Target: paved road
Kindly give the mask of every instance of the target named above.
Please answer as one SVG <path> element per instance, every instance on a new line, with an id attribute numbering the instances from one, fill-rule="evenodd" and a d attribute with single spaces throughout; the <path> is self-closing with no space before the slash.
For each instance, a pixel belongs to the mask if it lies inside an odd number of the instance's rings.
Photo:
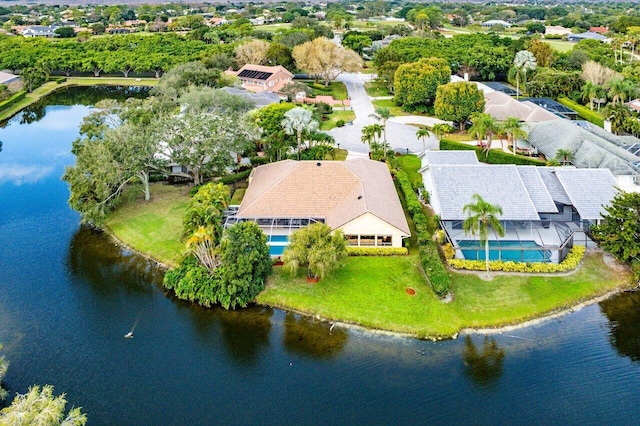
<path id="1" fill-rule="evenodd" d="M 364 82 L 371 80 L 371 75 L 361 74 L 343 74 L 338 77 L 338 81 L 345 83 L 351 100 L 351 104 L 356 116 L 353 125 L 347 125 L 341 128 L 335 128 L 329 131 L 341 148 L 360 153 L 368 153 L 368 145 L 361 143 L 361 129 L 366 126 L 377 122 L 375 118 L 369 116 L 375 113 L 375 109 L 364 87 Z M 406 153 L 407 149 L 414 154 L 423 151 L 423 143 L 416 136 L 417 127 L 404 124 L 392 119 L 387 122 L 387 139 L 392 148 L 399 152 Z M 426 140 L 426 149 L 438 147 L 438 142 L 434 135 Z"/>

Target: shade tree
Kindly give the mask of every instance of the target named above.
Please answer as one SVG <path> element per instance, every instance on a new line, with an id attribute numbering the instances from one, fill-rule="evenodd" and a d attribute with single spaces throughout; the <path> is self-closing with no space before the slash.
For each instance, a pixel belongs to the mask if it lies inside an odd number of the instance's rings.
<path id="1" fill-rule="evenodd" d="M 460 129 L 464 129 L 467 121 L 473 114 L 484 112 L 485 101 L 484 94 L 475 84 L 466 82 L 451 82 L 438 87 L 436 93 L 434 108 L 435 115 L 440 119 L 457 123 Z"/>
<path id="2" fill-rule="evenodd" d="M 300 268 L 307 269 L 307 276 L 311 278 L 323 278 L 342 265 L 347 257 L 346 241 L 342 232 L 338 230 L 333 232 L 328 225 L 321 223 L 314 223 L 291 234 L 289 244 L 283 253 L 284 269 L 295 275 Z"/>

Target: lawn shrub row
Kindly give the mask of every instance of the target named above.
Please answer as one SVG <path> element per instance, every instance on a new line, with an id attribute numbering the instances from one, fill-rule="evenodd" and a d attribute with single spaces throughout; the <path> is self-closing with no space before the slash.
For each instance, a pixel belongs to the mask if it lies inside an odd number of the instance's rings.
<path id="1" fill-rule="evenodd" d="M 251 172 L 251 169 L 244 171 L 226 176 L 222 177 L 216 181 L 225 184 L 229 184 L 237 182 L 244 179 L 248 178 Z"/>
<path id="2" fill-rule="evenodd" d="M 347 252 L 349 256 L 390 256 L 407 255 L 409 250 L 405 247 L 347 247 Z"/>
<path id="3" fill-rule="evenodd" d="M 254 157 L 250 157 L 250 161 L 251 165 L 255 166 L 260 165 L 266 164 L 270 162 L 270 161 L 269 157 L 263 156 L 252 156 Z"/>
<path id="4" fill-rule="evenodd" d="M 429 221 L 423 211 L 422 205 L 419 201 L 408 176 L 404 171 L 400 170 L 395 174 L 406 201 L 407 209 L 413 219 L 416 229 L 421 264 L 435 293 L 441 297 L 446 295 L 450 291 L 451 285 L 451 277 L 440 258 L 437 245 L 432 239 L 432 234 L 429 229 Z"/>
<path id="5" fill-rule="evenodd" d="M 560 264 L 537 262 L 530 263 L 507 261 L 489 261 L 489 267 L 491 271 L 515 272 L 536 273 L 550 273 L 567 272 L 576 268 L 582 259 L 586 250 L 584 246 L 574 246 L 566 257 Z M 486 270 L 486 262 L 483 260 L 473 260 L 451 259 L 448 262 L 451 267 L 458 269 L 481 271 Z"/>
<path id="6" fill-rule="evenodd" d="M 483 152 L 482 148 L 458 142 L 442 139 L 439 146 L 441 150 L 475 150 L 479 161 L 491 164 L 504 164 L 527 165 L 542 166 L 547 165 L 545 161 L 539 159 L 527 157 L 519 155 L 515 155 L 496 149 L 489 150 L 488 152 Z"/>
<path id="7" fill-rule="evenodd" d="M 23 90 L 16 93 L 12 96 L 5 100 L 1 102 L 0 103 L 0 111 L 6 108 L 8 108 L 14 104 L 25 98 L 27 91 Z"/>
<path id="8" fill-rule="evenodd" d="M 574 110 L 579 114 L 579 116 L 592 123 L 600 127 L 604 127 L 604 119 L 601 114 L 577 103 L 567 98 L 562 97 L 558 98 L 558 102 L 565 106 Z"/>

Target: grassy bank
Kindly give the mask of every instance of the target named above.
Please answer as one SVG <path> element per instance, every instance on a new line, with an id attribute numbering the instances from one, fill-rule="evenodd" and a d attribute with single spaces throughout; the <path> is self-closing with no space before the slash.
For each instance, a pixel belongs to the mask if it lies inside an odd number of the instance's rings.
<path id="1" fill-rule="evenodd" d="M 182 228 L 182 218 L 188 202 L 188 188 L 184 186 L 172 186 L 158 183 L 152 185 L 151 192 L 152 198 L 148 203 L 144 201 L 142 194 L 134 188 L 129 192 L 126 201 L 107 217 L 106 225 L 117 238 L 137 250 L 149 255 L 159 261 L 171 266 L 176 265 L 184 249 L 184 243 L 180 241 L 180 235 Z"/>
<path id="2" fill-rule="evenodd" d="M 23 109 L 31 105 L 46 96 L 63 87 L 82 86 L 108 85 L 117 86 L 152 86 L 156 85 L 158 80 L 154 78 L 135 78 L 113 77 L 70 77 L 64 82 L 59 84 L 53 81 L 48 82 L 39 87 L 32 92 L 27 94 L 25 98 L 8 108 L 0 111 L 0 122 L 10 118 Z"/>
<path id="3" fill-rule="evenodd" d="M 315 284 L 307 284 L 304 276 L 290 277 L 278 267 L 270 279 L 266 290 L 259 295 L 257 301 L 262 304 L 300 311 L 332 320 L 358 324 L 369 328 L 389 330 L 424 337 L 451 336 L 465 328 L 497 327 L 521 322 L 572 306 L 580 302 L 631 284 L 631 277 L 628 272 L 613 271 L 604 263 L 602 253 L 589 253 L 576 273 L 568 276 L 544 276 L 500 275 L 487 282 L 476 274 L 454 274 L 453 287 L 455 298 L 451 303 L 444 303 L 436 297 L 422 276 L 417 255 L 373 258 L 359 257 L 348 258 L 346 266 L 333 275 Z M 407 286 L 417 291 L 415 296 L 407 295 Z"/>
<path id="4" fill-rule="evenodd" d="M 328 116 L 329 120 L 321 122 L 321 130 L 327 131 L 337 127 L 337 122 L 341 119 L 344 123 L 355 120 L 355 115 L 354 111 L 350 110 L 335 110 L 330 114 Z"/>

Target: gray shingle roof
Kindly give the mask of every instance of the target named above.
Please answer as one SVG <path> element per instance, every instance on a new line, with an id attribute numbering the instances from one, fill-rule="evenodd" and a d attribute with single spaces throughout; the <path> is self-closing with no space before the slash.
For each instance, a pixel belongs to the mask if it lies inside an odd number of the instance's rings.
<path id="1" fill-rule="evenodd" d="M 531 126 L 528 137 L 529 142 L 548 158 L 555 158 L 558 150 L 563 149 L 571 151 L 574 155 L 573 164 L 579 168 L 607 168 L 615 175 L 639 174 L 640 170 L 634 164 L 639 158 L 622 148 L 623 143 L 619 146 L 610 140 L 616 136 L 612 135 L 605 139 L 588 130 L 582 128 L 568 120 L 557 120 L 555 121 L 542 122 Z"/>
<path id="2" fill-rule="evenodd" d="M 487 201 L 502 208 L 503 213 L 500 217 L 501 220 L 540 220 L 538 213 L 517 170 L 515 165 L 437 165 L 430 168 L 436 190 L 435 195 L 438 199 L 441 210 L 440 217 L 444 220 L 464 220 L 467 216 L 463 211 L 463 207 L 472 202 L 472 196 L 477 193 Z"/>
<path id="3" fill-rule="evenodd" d="M 548 167 L 541 167 L 538 172 L 542 180 L 553 200 L 558 203 L 566 205 L 571 205 L 571 200 L 567 194 L 561 183 L 558 179 L 555 173 L 556 168 Z"/>
<path id="4" fill-rule="evenodd" d="M 466 151 L 462 150 L 458 151 L 447 151 L 430 150 L 423 152 L 427 162 L 430 166 L 441 165 L 475 165 L 479 164 L 475 151 L 470 150 Z"/>
<path id="5" fill-rule="evenodd" d="M 575 207 L 583 220 L 592 220 L 601 219 L 601 216 L 605 211 L 603 206 L 609 204 L 618 191 L 615 187 L 616 182 L 610 171 L 605 169 L 591 170 L 568 168 L 557 168 L 555 173 L 565 190 L 571 200 L 571 204 Z"/>
<path id="6" fill-rule="evenodd" d="M 539 167 L 533 166 L 518 166 L 517 170 L 528 192 L 530 197 L 539 213 L 557 213 L 558 211 L 555 203 L 543 181 L 538 171 Z"/>

